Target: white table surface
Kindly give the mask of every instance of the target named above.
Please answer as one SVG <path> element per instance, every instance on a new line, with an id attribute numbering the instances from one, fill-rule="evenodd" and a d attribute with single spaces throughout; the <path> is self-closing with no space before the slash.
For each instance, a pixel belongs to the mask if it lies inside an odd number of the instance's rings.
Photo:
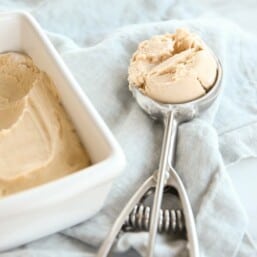
<path id="1" fill-rule="evenodd" d="M 243 206 L 244 206 L 249 217 L 249 231 L 255 241 L 257 242 L 257 202 L 256 198 L 257 194 L 257 158 L 252 158 L 250 159 L 244 160 L 238 163 L 233 165 L 228 168 L 229 175 L 230 175 L 234 185 L 235 189 L 237 192 Z"/>

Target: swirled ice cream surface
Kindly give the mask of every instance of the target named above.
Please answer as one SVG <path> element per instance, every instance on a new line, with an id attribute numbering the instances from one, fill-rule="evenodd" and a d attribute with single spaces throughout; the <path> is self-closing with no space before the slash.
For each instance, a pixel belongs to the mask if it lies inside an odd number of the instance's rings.
<path id="1" fill-rule="evenodd" d="M 33 62 L 29 56 L 14 52 L 10 53 L 0 54 L 0 197 L 24 190 L 65 176 L 88 166 L 90 162 L 88 155 L 85 149 L 82 145 L 73 125 L 70 120 L 62 105 L 54 84 L 47 74 L 39 69 Z"/>
<path id="2" fill-rule="evenodd" d="M 217 65 L 216 61 L 202 40 L 196 35 L 185 29 L 179 29 L 173 34 L 168 34 L 153 36 L 151 39 L 141 42 L 131 59 L 128 72 L 129 74 L 128 78 L 130 87 L 138 87 L 141 92 L 155 100 L 164 103 L 182 103 L 194 100 L 206 94 L 213 87 L 217 74 Z"/>

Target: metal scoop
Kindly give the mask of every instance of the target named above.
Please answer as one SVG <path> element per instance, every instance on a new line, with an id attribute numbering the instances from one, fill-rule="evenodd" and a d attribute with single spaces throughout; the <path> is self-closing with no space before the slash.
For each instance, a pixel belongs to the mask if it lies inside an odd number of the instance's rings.
<path id="1" fill-rule="evenodd" d="M 101 246 L 97 255 L 99 257 L 107 256 L 112 246 L 114 241 L 119 233 L 129 230 L 127 226 L 136 227 L 140 230 L 149 230 L 149 242 L 147 252 L 147 257 L 152 257 L 154 253 L 154 249 L 157 231 L 168 230 L 185 227 L 186 238 L 188 242 L 187 245 L 190 257 L 199 257 L 199 250 L 194 218 L 188 197 L 186 191 L 182 182 L 174 168 L 175 160 L 175 150 L 177 130 L 180 123 L 191 120 L 209 107 L 217 97 L 220 90 L 220 83 L 222 75 L 222 71 L 221 66 L 217 58 L 213 55 L 217 64 L 217 73 L 216 80 L 210 91 L 200 98 L 186 103 L 178 104 L 163 104 L 152 99 L 143 94 L 137 87 L 132 86 L 131 90 L 141 108 L 149 114 L 153 119 L 162 119 L 164 122 L 164 133 L 160 159 L 158 170 L 142 184 L 142 186 L 136 191 L 120 214 L 113 226 L 110 232 Z M 179 216 L 173 211 L 161 210 L 164 188 L 168 187 L 175 188 L 180 199 L 183 211 L 183 218 L 181 211 Z M 152 208 L 151 210 L 146 208 L 142 205 L 136 205 L 147 196 L 153 187 L 155 192 Z"/>

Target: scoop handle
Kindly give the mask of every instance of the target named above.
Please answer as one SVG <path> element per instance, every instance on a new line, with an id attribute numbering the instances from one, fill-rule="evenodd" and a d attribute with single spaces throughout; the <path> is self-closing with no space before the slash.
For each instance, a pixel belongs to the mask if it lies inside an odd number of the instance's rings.
<path id="1" fill-rule="evenodd" d="M 160 159 L 158 171 L 155 176 L 156 180 L 156 189 L 154 197 L 152 210 L 150 222 L 149 241 L 148 248 L 147 257 L 154 257 L 154 249 L 156 238 L 157 231 L 158 227 L 159 211 L 161 207 L 162 200 L 164 187 L 169 177 L 169 167 L 174 165 L 175 159 L 175 153 L 176 137 L 177 133 L 178 123 L 175 117 L 175 111 L 169 111 L 166 115 L 164 119 L 164 132 Z"/>
<path id="2" fill-rule="evenodd" d="M 155 184 L 154 174 L 147 179 L 133 195 L 126 204 L 125 206 L 120 213 L 106 237 L 99 249 L 97 253 L 96 257 L 107 257 L 112 247 L 114 242 L 118 236 L 125 221 L 135 206 L 150 188 L 154 188 Z"/>

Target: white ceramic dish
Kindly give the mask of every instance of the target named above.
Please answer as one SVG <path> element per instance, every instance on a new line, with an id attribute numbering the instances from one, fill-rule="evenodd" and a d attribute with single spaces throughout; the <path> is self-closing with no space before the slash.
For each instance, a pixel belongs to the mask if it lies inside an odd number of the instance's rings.
<path id="1" fill-rule="evenodd" d="M 64 106 L 71 118 L 83 143 L 88 151 L 94 165 L 66 177 L 38 187 L 15 194 L 0 200 L 0 252 L 23 244 L 71 226 L 83 221 L 95 214 L 102 206 L 113 181 L 117 177 L 124 166 L 125 162 L 124 156 L 119 146 L 110 132 L 76 82 L 58 54 L 35 20 L 28 14 L 22 12 L 0 13 L 0 52 L 15 51 L 20 51 L 30 55 L 38 67 L 47 72 L 54 81 Z"/>

